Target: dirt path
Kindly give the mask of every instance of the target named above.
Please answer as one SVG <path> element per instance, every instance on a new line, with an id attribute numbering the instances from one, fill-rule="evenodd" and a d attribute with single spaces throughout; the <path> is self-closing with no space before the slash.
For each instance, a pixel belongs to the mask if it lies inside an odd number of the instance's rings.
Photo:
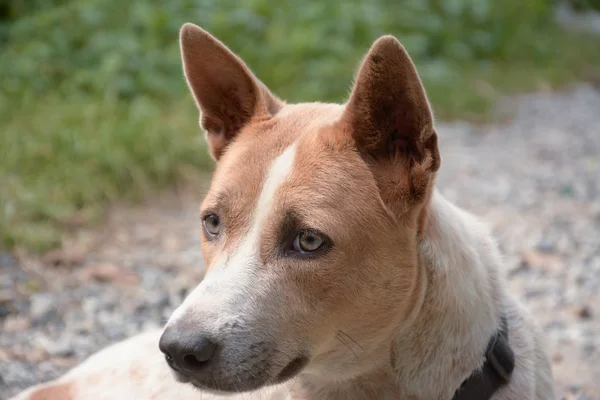
<path id="1" fill-rule="evenodd" d="M 438 183 L 441 191 L 454 202 L 474 212 L 493 225 L 506 259 L 506 271 L 513 291 L 524 300 L 547 334 L 557 382 L 566 399 L 600 399 L 600 93 L 586 85 L 561 94 L 542 94 L 519 97 L 507 103 L 516 114 L 510 124 L 479 127 L 463 123 L 438 125 L 443 161 Z M 160 326 L 184 297 L 202 278 L 203 266 L 199 246 L 197 210 L 202 190 L 184 197 L 170 195 L 142 208 L 115 207 L 105 228 L 89 232 L 79 232 L 62 251 L 50 254 L 40 261 L 23 254 L 0 254 L 0 400 L 26 386 L 55 377 L 99 348 L 148 328 Z"/>

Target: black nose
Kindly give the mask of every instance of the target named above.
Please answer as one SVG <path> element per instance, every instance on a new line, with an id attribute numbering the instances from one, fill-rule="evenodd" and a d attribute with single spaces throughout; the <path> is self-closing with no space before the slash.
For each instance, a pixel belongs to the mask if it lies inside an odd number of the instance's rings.
<path id="1" fill-rule="evenodd" d="M 188 331 L 184 332 L 180 331 L 174 327 L 169 327 L 163 333 L 159 341 L 159 348 L 165 355 L 166 360 L 173 369 L 183 372 L 196 372 L 208 364 L 215 354 L 218 347 L 218 345 L 206 337 Z"/>

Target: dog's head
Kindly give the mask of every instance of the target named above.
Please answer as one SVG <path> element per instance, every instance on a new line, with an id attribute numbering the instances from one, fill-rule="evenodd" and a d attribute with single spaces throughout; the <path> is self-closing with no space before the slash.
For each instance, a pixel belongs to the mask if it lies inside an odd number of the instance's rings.
<path id="1" fill-rule="evenodd" d="M 287 380 L 301 373 L 341 380 L 373 368 L 380 363 L 389 363 L 389 346 L 392 336 L 416 310 L 422 291 L 416 246 L 440 160 L 431 112 L 422 84 L 406 51 L 395 38 L 386 35 L 375 42 L 362 63 L 348 102 L 343 105 L 317 103 L 288 105 L 272 94 L 231 51 L 215 38 L 195 25 L 184 25 L 180 37 L 185 76 L 199 108 L 210 150 L 217 163 L 211 187 L 201 207 L 202 247 L 206 263 L 206 277 L 170 318 L 159 344 L 179 379 L 205 389 L 228 392 L 252 390 Z"/>

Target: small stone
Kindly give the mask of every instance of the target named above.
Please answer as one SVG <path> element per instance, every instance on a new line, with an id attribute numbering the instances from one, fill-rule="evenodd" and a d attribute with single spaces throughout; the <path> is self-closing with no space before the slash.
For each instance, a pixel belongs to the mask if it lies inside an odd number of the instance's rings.
<path id="1" fill-rule="evenodd" d="M 516 267 L 511 268 L 508 272 L 508 277 L 513 277 L 522 273 L 523 273 L 527 272 L 531 270 L 529 263 L 524 259 L 522 259 L 518 264 Z"/>
<path id="2" fill-rule="evenodd" d="M 11 310 L 5 304 L 1 304 L 0 302 L 0 320 L 4 319 L 5 318 L 9 315 L 11 314 Z"/>
<path id="3" fill-rule="evenodd" d="M 72 346 L 71 340 L 69 340 L 67 336 L 62 337 L 60 340 L 56 341 L 52 340 L 45 336 L 41 336 L 37 338 L 38 343 L 48 354 L 52 356 L 63 357 L 70 357 L 74 355 L 74 350 Z"/>
<path id="4" fill-rule="evenodd" d="M 589 342 L 582 345 L 582 353 L 589 358 L 593 358 L 592 357 L 596 351 L 596 347 L 594 343 L 590 342 Z"/>
<path id="5" fill-rule="evenodd" d="M 15 258 L 9 253 L 5 252 L 0 252 L 0 268 L 9 267 L 16 264 L 17 262 Z"/>
<path id="6" fill-rule="evenodd" d="M 100 299 L 96 297 L 88 297 L 83 299 L 82 304 L 82 309 L 86 316 L 87 315 L 95 315 L 100 308 L 102 308 L 102 303 Z"/>
<path id="7" fill-rule="evenodd" d="M 52 364 L 55 365 L 62 367 L 69 368 L 73 367 L 77 365 L 78 361 L 72 357 L 54 357 L 52 360 Z"/>
<path id="8" fill-rule="evenodd" d="M 548 291 L 542 288 L 527 288 L 529 289 L 525 289 L 525 291 L 523 295 L 524 297 L 525 298 L 529 300 L 534 298 L 538 298 L 543 296 L 547 294 Z"/>
<path id="9" fill-rule="evenodd" d="M 83 280 L 88 281 L 95 281 L 104 283 L 109 282 L 119 283 L 129 285 L 134 285 L 139 283 L 139 276 L 135 273 L 113 264 L 104 263 L 102 264 L 94 264 L 83 267 L 80 273 Z"/>
<path id="10" fill-rule="evenodd" d="M 22 316 L 8 316 L 3 322 L 3 332 L 19 332 L 23 331 L 27 329 L 31 326 L 31 322 L 29 319 Z"/>
<path id="11" fill-rule="evenodd" d="M 536 246 L 536 250 L 542 253 L 549 254 L 554 252 L 556 248 L 555 244 L 551 241 L 547 240 L 541 240 Z"/>
<path id="12" fill-rule="evenodd" d="M 114 235 L 115 243 L 116 244 L 118 244 L 126 246 L 130 244 L 132 240 L 131 241 L 131 237 L 129 233 L 123 230 L 118 232 Z"/>
<path id="13" fill-rule="evenodd" d="M 575 394 L 581 390 L 581 385 L 577 384 L 572 384 L 568 386 L 567 387 L 567 391 L 573 394 Z"/>
<path id="14" fill-rule="evenodd" d="M 593 314 L 591 309 L 589 306 L 585 305 L 577 309 L 576 313 L 579 318 L 585 320 L 589 320 L 593 318 Z"/>
<path id="15" fill-rule="evenodd" d="M 149 305 L 151 309 L 162 309 L 169 306 L 170 304 L 170 296 L 166 293 L 162 294 L 159 294 L 155 296 L 153 296 L 149 299 L 148 304 Z"/>
<path id="16" fill-rule="evenodd" d="M 558 353 L 556 353 L 552 355 L 552 361 L 557 364 L 562 362 L 564 358 L 563 358 L 562 354 Z"/>
<path id="17" fill-rule="evenodd" d="M 552 320 L 551 322 L 545 325 L 545 330 L 559 330 L 564 328 L 565 327 L 565 323 L 559 320 Z"/>
<path id="18" fill-rule="evenodd" d="M 162 245 L 164 249 L 168 252 L 173 253 L 179 252 L 181 248 L 181 244 L 177 237 L 171 234 L 169 235 L 168 235 L 162 239 Z"/>
<path id="19" fill-rule="evenodd" d="M 42 262 L 46 265 L 57 266 L 71 266 L 81 264 L 85 258 L 85 253 L 84 249 L 80 248 L 59 248 L 48 251 L 42 258 Z"/>
<path id="20" fill-rule="evenodd" d="M 56 311 L 57 303 L 57 299 L 55 295 L 51 293 L 47 293 L 36 293 L 31 296 L 30 303 L 30 316 L 32 320 L 38 323 L 45 323 Z"/>
<path id="21" fill-rule="evenodd" d="M 43 350 L 38 348 L 34 348 L 29 350 L 24 354 L 24 359 L 29 362 L 40 362 L 46 359 L 46 352 Z"/>
<path id="22" fill-rule="evenodd" d="M 77 350 L 76 353 L 82 352 L 83 353 L 87 353 L 94 350 L 98 348 L 99 343 L 98 338 L 93 335 L 77 334 L 72 335 L 72 344 L 73 348 Z M 97 333 L 101 333 L 101 331 L 94 331 Z"/>
<path id="23" fill-rule="evenodd" d="M 564 265 L 563 261 L 561 257 L 555 254 L 549 253 L 545 253 L 535 250 L 530 250 L 525 252 L 522 259 L 522 263 L 523 263 L 527 266 L 542 268 L 548 270 L 553 270 L 558 269 Z"/>
<path id="24" fill-rule="evenodd" d="M 160 234 L 160 230 L 154 226 L 144 225 L 140 224 L 140 225 L 135 227 L 134 232 L 135 238 L 139 241 L 146 242 L 155 239 Z"/>
<path id="25" fill-rule="evenodd" d="M 161 324 L 160 324 L 155 321 L 151 320 L 147 320 L 142 323 L 140 331 L 146 331 L 155 330 L 161 328 Z"/>
<path id="26" fill-rule="evenodd" d="M 126 335 L 126 329 L 121 325 L 109 325 L 104 328 L 105 336 L 108 339 L 113 342 L 125 339 Z"/>
<path id="27" fill-rule="evenodd" d="M 571 198 L 575 196 L 576 192 L 574 186 L 570 184 L 564 184 L 559 187 L 558 191 L 561 196 Z"/>
<path id="28" fill-rule="evenodd" d="M 5 319 L 9 314 L 15 313 L 16 309 L 14 302 L 16 294 L 11 290 L 5 290 L 0 288 L 0 320 Z"/>
<path id="29" fill-rule="evenodd" d="M 0 362 L 7 362 L 15 358 L 14 357 L 14 356 L 7 350 L 0 348 Z"/>

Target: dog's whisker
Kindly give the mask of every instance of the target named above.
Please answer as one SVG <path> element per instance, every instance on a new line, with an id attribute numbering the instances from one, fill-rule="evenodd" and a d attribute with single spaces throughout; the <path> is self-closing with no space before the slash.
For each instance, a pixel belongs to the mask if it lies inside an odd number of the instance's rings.
<path id="1" fill-rule="evenodd" d="M 423 302 L 423 303 L 422 307 L 425 309 L 430 309 L 436 311 L 440 313 L 444 313 L 446 311 L 444 311 L 440 308 L 439 308 L 428 302 Z"/>
<path id="2" fill-rule="evenodd" d="M 290 392 L 293 392 L 294 389 L 296 384 L 298 381 L 298 376 L 297 376 L 293 378 L 293 382 L 291 386 L 290 387 Z"/>
<path id="3" fill-rule="evenodd" d="M 341 330 L 339 330 L 339 332 L 349 339 L 361 349 L 369 358 L 376 367 L 376 363 L 374 358 L 353 338 L 345 332 Z"/>
<path id="4" fill-rule="evenodd" d="M 336 334 L 336 338 L 342 343 L 351 351 L 354 356 L 356 360 L 357 364 L 360 364 L 359 358 L 347 341 L 340 336 Z"/>
<path id="5" fill-rule="evenodd" d="M 266 380 L 270 381 L 273 378 L 271 374 L 263 368 L 258 365 L 254 367 L 258 369 L 266 376 Z M 248 368 L 244 368 L 242 367 L 244 372 L 248 373 L 250 375 L 255 379 L 258 378 L 263 378 L 259 376 L 255 372 Z M 265 391 L 266 393 L 266 388 L 261 386 L 258 390 L 259 396 L 261 396 L 261 398 Z"/>
<path id="6" fill-rule="evenodd" d="M 287 361 L 288 363 L 292 361 L 294 357 L 293 357 L 286 353 L 278 349 L 273 349 L 272 351 L 279 353 L 283 355 L 288 359 Z"/>

